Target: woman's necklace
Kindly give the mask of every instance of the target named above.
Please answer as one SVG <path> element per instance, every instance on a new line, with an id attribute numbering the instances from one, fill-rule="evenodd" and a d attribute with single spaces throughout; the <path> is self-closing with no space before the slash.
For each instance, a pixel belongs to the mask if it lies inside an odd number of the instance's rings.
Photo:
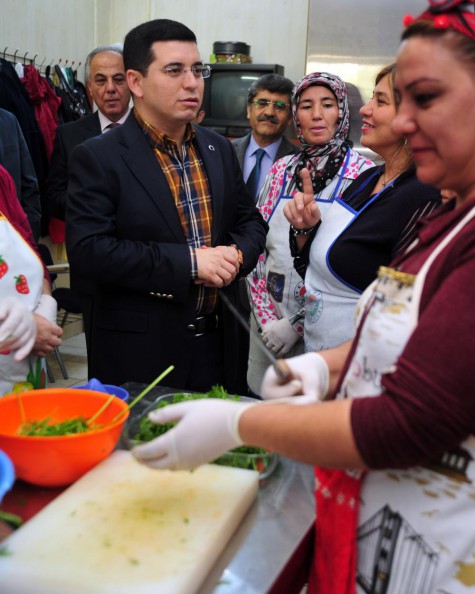
<path id="1" fill-rule="evenodd" d="M 393 175 L 389 176 L 389 179 L 387 179 L 386 174 L 387 173 L 385 170 L 384 172 L 381 176 L 381 184 L 383 188 L 384 188 L 398 177 L 402 171 L 397 172 L 396 175 Z"/>
<path id="2" fill-rule="evenodd" d="M 380 179 L 382 188 L 384 188 L 390 183 L 394 181 L 404 170 L 407 163 L 407 159 L 401 163 L 401 149 L 406 145 L 400 145 L 396 150 L 392 156 L 388 163 L 385 167 Z M 396 174 L 389 174 L 391 169 L 396 169 Z"/>

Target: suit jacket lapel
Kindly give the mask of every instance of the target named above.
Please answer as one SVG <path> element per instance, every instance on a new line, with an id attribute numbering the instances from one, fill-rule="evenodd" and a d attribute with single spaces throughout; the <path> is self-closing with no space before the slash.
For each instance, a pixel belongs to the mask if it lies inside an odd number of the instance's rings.
<path id="1" fill-rule="evenodd" d="M 212 226 L 212 240 L 213 244 L 217 241 L 218 231 L 221 228 L 224 204 L 224 186 L 223 171 L 221 165 L 222 160 L 219 146 L 208 139 L 198 127 L 195 126 L 198 149 L 206 170 L 212 202 L 213 211 Z"/>
<path id="2" fill-rule="evenodd" d="M 165 221 L 179 243 L 184 243 L 186 241 L 174 200 L 166 179 L 158 163 L 154 153 L 132 114 L 119 129 L 121 136 L 121 155 L 127 166 L 148 194 L 158 209 L 162 214 Z"/>
<path id="3" fill-rule="evenodd" d="M 81 129 L 82 137 L 83 141 L 101 134 L 101 130 L 99 117 L 97 111 L 95 113 L 80 120 L 82 124 Z"/>
<path id="4" fill-rule="evenodd" d="M 244 161 L 245 153 L 250 141 L 251 133 L 247 135 L 234 141 L 233 143 L 238 159 L 240 165 L 242 170 L 244 169 Z"/>

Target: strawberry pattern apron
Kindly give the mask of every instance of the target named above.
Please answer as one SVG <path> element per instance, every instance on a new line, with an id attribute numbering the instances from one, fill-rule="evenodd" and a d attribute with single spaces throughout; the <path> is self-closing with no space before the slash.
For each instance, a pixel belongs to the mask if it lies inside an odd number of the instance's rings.
<path id="1" fill-rule="evenodd" d="M 335 471 L 329 482 L 324 474 L 316 473 L 317 517 L 323 510 L 318 507 L 318 501 L 328 502 L 339 524 L 342 517 L 351 522 L 352 510 L 359 508 L 354 516 L 357 555 L 347 554 L 347 569 L 356 569 L 356 586 L 353 577 L 331 592 L 367 594 L 431 594 L 435 593 L 468 594 L 475 591 L 475 436 L 470 436 L 454 450 L 425 466 L 399 470 L 368 471 L 361 481 L 361 493 L 358 488 L 358 473 Z M 420 298 L 428 269 L 443 249 L 475 214 L 474 207 L 434 250 L 416 276 L 382 267 L 376 280 L 363 294 L 357 312 L 362 322 L 357 346 L 337 397 L 354 397 L 375 396 L 381 392 L 381 374 L 390 372 L 417 324 Z M 318 588 L 318 576 L 314 576 L 311 593 L 325 591 Z M 315 568 L 320 563 L 317 541 Z M 336 488 L 330 481 L 339 476 Z"/>
<path id="2" fill-rule="evenodd" d="M 34 311 L 37 306 L 42 292 L 44 273 L 43 264 L 38 256 L 30 246 L 14 228 L 4 215 L 0 211 L 0 299 L 7 297 L 14 297 L 20 300 L 30 311 Z M 23 389 L 40 388 L 45 386 L 45 379 L 44 360 L 32 354 L 19 363 L 13 359 L 14 352 L 2 352 L 0 356 L 0 396 Z"/>

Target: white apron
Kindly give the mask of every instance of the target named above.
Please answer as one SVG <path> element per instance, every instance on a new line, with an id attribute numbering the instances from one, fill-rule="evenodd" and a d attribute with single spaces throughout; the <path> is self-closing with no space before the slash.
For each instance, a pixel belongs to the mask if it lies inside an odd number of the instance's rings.
<path id="1" fill-rule="evenodd" d="M 354 313 L 357 302 L 360 296 L 360 291 L 344 282 L 329 266 L 328 255 L 333 245 L 348 226 L 370 206 L 380 195 L 384 190 L 373 196 L 361 211 L 356 212 L 345 202 L 338 198 L 333 201 L 326 210 L 316 237 L 312 243 L 310 250 L 310 260 L 311 264 L 307 269 L 305 279 L 305 311 L 304 334 L 306 351 L 325 350 L 337 346 L 350 339 L 354 333 Z M 380 172 L 376 172 L 358 189 L 359 193 Z"/>
<path id="2" fill-rule="evenodd" d="M 0 299 L 12 296 L 20 300 L 31 312 L 36 308 L 42 292 L 44 273 L 44 269 L 40 259 L 23 238 L 14 228 L 1 212 L 0 215 Z M 41 388 L 45 386 L 45 376 L 43 361 L 35 355 L 31 355 L 22 361 L 16 362 L 13 358 L 14 352 L 0 353 L 0 396 L 25 387 Z M 22 385 L 23 382 L 28 382 L 32 385 Z"/>
<path id="3" fill-rule="evenodd" d="M 473 435 L 459 446 L 455 452 L 447 453 L 439 460 L 425 467 L 415 467 L 403 470 L 369 471 L 362 482 L 358 537 L 357 593 L 362 594 L 372 593 L 391 594 L 465 594 L 475 592 L 475 440 Z M 420 297 L 427 271 L 435 258 L 475 213 L 474 208 L 434 250 L 416 277 L 386 268 L 381 268 L 379 277 L 365 292 L 358 308 L 365 317 L 362 325 L 357 348 L 345 377 L 338 397 L 373 396 L 381 392 L 381 374 L 391 370 L 417 324 Z"/>

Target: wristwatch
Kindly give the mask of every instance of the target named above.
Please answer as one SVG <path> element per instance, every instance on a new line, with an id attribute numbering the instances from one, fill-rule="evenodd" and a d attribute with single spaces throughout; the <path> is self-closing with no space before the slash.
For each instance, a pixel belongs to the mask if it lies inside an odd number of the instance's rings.
<path id="1" fill-rule="evenodd" d="M 231 247 L 233 247 L 236 249 L 238 256 L 238 262 L 240 266 L 241 269 L 244 263 L 244 260 L 242 251 L 240 250 L 236 244 L 231 244 Z"/>

